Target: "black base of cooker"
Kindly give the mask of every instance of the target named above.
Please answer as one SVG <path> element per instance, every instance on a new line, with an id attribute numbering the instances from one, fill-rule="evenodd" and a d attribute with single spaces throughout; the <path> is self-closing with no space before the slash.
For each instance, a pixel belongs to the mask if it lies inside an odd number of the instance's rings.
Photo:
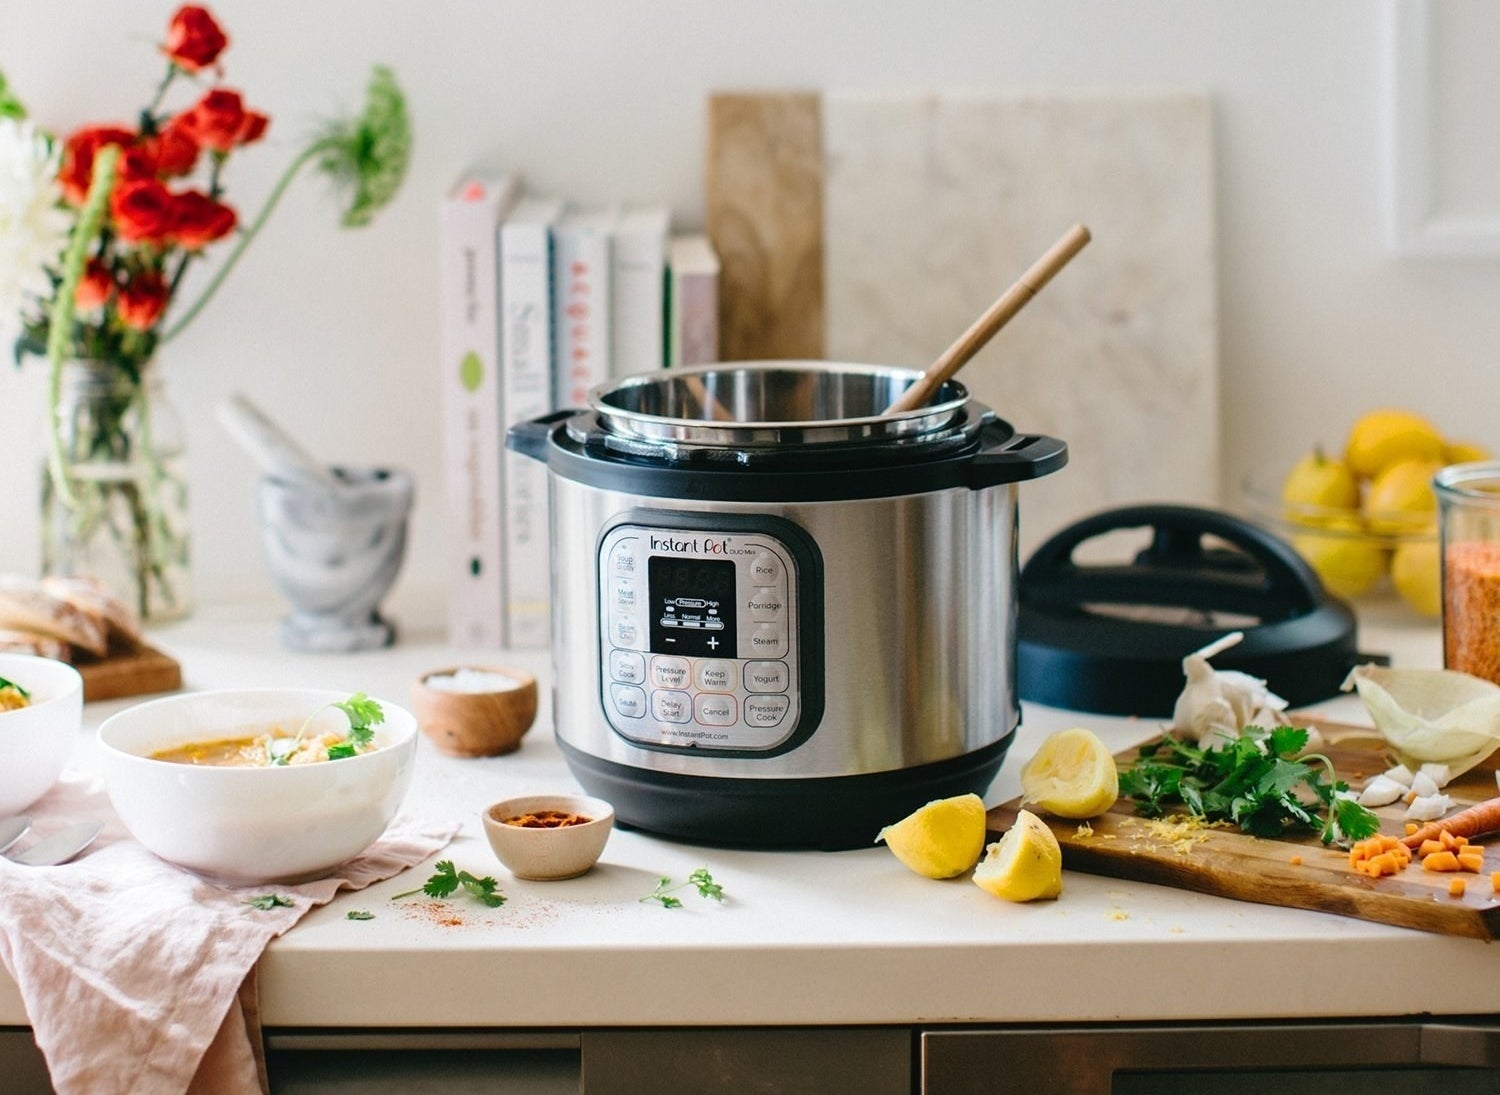
<path id="1" fill-rule="evenodd" d="M 1014 737 L 1013 732 L 991 746 L 949 760 L 902 770 L 839 777 L 758 779 L 693 776 L 647 770 L 598 759 L 559 741 L 572 772 L 588 793 L 611 802 L 618 825 L 693 844 L 743 848 L 844 850 L 872 846 L 878 831 L 932 800 L 971 792 L 982 795 L 995 776 Z"/>

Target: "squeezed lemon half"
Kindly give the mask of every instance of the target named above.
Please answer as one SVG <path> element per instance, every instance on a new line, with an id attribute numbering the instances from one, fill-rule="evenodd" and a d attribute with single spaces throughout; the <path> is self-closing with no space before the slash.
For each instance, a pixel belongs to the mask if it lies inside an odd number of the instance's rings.
<path id="1" fill-rule="evenodd" d="M 884 842 L 900 862 L 919 875 L 936 879 L 956 877 L 973 867 L 983 852 L 986 832 L 986 812 L 982 799 L 973 793 L 933 801 L 921 807 L 900 821 L 881 829 L 875 842 Z"/>
<path id="2" fill-rule="evenodd" d="M 1021 809 L 1015 822 L 999 842 L 989 845 L 985 858 L 976 866 L 973 876 L 974 883 L 995 896 L 1017 902 L 1059 897 L 1062 890 L 1062 863 L 1060 847 L 1054 834 L 1042 820 L 1030 811 Z"/>
<path id="3" fill-rule="evenodd" d="M 1022 804 L 1035 806 L 1044 812 L 1060 818 L 1081 819 L 1096 817 L 1106 812 L 1116 801 L 1119 793 L 1117 768 L 1109 750 L 1095 734 L 1086 729 L 1074 728 L 1052 734 L 1042 744 L 1021 772 Z"/>

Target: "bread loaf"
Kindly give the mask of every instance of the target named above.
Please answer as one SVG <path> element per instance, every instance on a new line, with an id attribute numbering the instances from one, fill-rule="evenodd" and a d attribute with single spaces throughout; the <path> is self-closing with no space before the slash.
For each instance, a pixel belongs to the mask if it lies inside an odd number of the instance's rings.
<path id="1" fill-rule="evenodd" d="M 70 661 L 73 653 L 68 643 L 54 637 L 33 632 L 8 629 L 0 629 L 0 652 L 26 654 L 63 661 Z"/>
<path id="2" fill-rule="evenodd" d="M 96 617 L 88 614 L 69 601 L 46 590 L 40 582 L 13 575 L 0 575 L 0 628 L 36 634 L 60 640 L 80 649 L 102 657 L 108 650 L 108 635 L 106 626 Z"/>
<path id="3" fill-rule="evenodd" d="M 143 638 L 139 619 L 129 605 L 98 579 L 84 576 L 47 576 L 40 581 L 43 590 L 67 602 L 96 621 L 104 629 L 111 644 L 133 648 L 141 643 Z"/>

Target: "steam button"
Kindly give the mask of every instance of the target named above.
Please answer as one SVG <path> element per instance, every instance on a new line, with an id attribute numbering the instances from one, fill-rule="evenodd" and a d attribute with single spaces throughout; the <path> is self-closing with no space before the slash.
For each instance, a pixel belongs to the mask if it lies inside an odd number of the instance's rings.
<path id="1" fill-rule="evenodd" d="M 624 718 L 637 719 L 644 717 L 646 710 L 645 695 L 642 688 L 616 683 L 610 686 L 610 697 L 616 711 Z"/>
<path id="2" fill-rule="evenodd" d="M 750 639 L 750 649 L 758 655 L 769 658 L 781 658 L 787 654 L 787 639 L 785 627 L 767 622 L 756 628 Z"/>
<path id="3" fill-rule="evenodd" d="M 691 721 L 692 709 L 691 698 L 688 693 L 678 691 L 656 690 L 651 693 L 651 708 L 653 717 L 661 722 L 682 724 Z"/>

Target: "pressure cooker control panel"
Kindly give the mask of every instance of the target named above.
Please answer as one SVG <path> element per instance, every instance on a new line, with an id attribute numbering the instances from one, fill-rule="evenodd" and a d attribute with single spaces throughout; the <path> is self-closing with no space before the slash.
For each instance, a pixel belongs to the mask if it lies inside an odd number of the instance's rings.
<path id="1" fill-rule="evenodd" d="M 821 567 L 816 549 L 798 528 L 779 518 L 721 515 L 710 518 L 682 514 L 638 515 L 609 529 L 601 539 L 598 557 L 602 708 L 611 726 L 630 741 L 653 748 L 761 753 L 786 747 L 794 736 L 804 737 L 821 713 Z"/>

